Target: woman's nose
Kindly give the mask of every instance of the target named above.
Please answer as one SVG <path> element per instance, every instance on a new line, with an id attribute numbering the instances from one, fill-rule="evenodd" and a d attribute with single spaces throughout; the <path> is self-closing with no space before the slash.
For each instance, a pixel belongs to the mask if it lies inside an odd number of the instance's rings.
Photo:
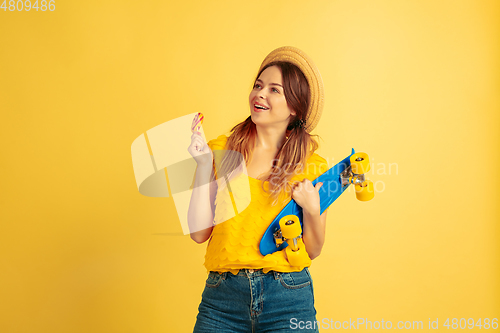
<path id="1" fill-rule="evenodd" d="M 265 99 L 266 95 L 264 89 L 260 90 L 258 93 L 258 97 L 262 99 Z"/>

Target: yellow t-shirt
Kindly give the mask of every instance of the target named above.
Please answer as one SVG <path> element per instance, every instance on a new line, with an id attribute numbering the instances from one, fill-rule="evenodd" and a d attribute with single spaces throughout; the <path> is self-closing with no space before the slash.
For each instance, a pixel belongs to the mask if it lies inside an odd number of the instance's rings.
<path id="1" fill-rule="evenodd" d="M 271 271 L 288 272 L 300 271 L 305 267 L 309 267 L 312 261 L 302 267 L 290 265 L 285 256 L 284 251 L 279 251 L 263 256 L 259 250 L 260 241 L 264 233 L 274 219 L 291 199 L 289 195 L 286 199 L 273 206 L 269 194 L 262 190 L 262 181 L 241 174 L 246 179 L 242 186 L 247 188 L 242 190 L 234 189 L 238 186 L 238 182 L 230 181 L 232 193 L 238 197 L 231 199 L 229 195 L 218 193 L 215 202 L 216 206 L 214 217 L 215 223 L 205 256 L 205 266 L 207 271 L 230 272 L 236 275 L 239 269 L 263 269 L 264 273 Z M 327 161 L 315 153 L 307 160 L 307 166 L 302 174 L 294 175 L 292 181 L 300 181 L 306 178 L 312 181 L 328 170 Z M 217 138 L 208 142 L 208 146 L 213 150 L 223 150 L 229 137 L 222 135 Z M 248 205 L 243 211 L 229 215 L 233 211 L 235 198 L 238 203 L 247 200 Z M 264 182 L 264 189 L 269 190 L 269 182 Z M 221 215 L 226 215 L 225 221 L 221 222 Z M 234 216 L 228 220 L 227 216 Z M 246 198 L 241 196 L 251 196 Z"/>

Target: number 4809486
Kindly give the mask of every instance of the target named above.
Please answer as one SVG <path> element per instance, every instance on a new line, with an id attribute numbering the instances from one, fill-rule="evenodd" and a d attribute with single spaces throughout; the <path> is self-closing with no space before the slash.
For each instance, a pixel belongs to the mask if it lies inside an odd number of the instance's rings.
<path id="1" fill-rule="evenodd" d="M 10 11 L 29 11 L 32 9 L 44 11 L 48 10 L 53 12 L 55 9 L 55 0 L 45 1 L 47 0 L 41 0 L 39 6 L 39 1 L 35 0 L 33 5 L 30 0 L 26 0 L 24 1 L 20 0 L 14 1 L 16 0 L 9 0 L 7 4 L 7 0 L 4 0 L 0 8 L 5 11 L 9 10 Z"/>
<path id="2" fill-rule="evenodd" d="M 498 319 L 494 318 L 490 320 L 490 318 L 480 318 L 476 321 L 472 318 L 464 319 L 466 318 L 452 318 L 451 325 L 450 324 L 450 318 L 447 318 L 443 326 L 446 326 L 449 330 L 450 326 L 453 329 L 467 329 L 465 328 L 471 329 L 477 327 L 484 329 L 498 329 Z"/>

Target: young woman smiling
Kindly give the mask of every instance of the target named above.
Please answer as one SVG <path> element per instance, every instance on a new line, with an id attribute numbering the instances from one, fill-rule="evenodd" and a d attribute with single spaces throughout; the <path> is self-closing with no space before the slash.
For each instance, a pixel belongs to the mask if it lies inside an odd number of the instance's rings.
<path id="1" fill-rule="evenodd" d="M 320 120 L 324 96 L 321 76 L 311 60 L 305 53 L 295 47 L 281 47 L 271 52 L 262 63 L 249 96 L 250 116 L 232 129 L 229 136 L 222 135 L 206 143 L 198 133 L 193 133 L 191 144 L 188 149 L 198 166 L 188 214 L 188 221 L 191 231 L 191 238 L 199 244 L 210 239 L 205 257 L 205 267 L 209 273 L 200 305 L 194 332 L 232 332 L 287 331 L 296 332 L 299 327 L 316 333 L 313 285 L 308 268 L 312 260 L 320 254 L 325 238 L 326 210 L 320 215 L 319 190 L 322 184 L 312 185 L 311 181 L 327 171 L 328 167 L 324 159 L 315 153 L 318 143 L 310 133 Z M 274 218 L 292 198 L 303 209 L 303 241 L 310 259 L 303 267 L 291 266 L 283 250 L 262 257 L 259 251 L 259 243 L 262 235 Z M 225 212 L 233 210 L 234 198 L 221 194 L 220 187 L 228 186 L 226 176 L 243 161 L 247 172 L 239 175 L 247 178 L 250 188 L 247 207 L 235 216 L 228 217 Z M 241 159 L 224 157 L 219 170 L 214 170 L 214 153 L 218 150 L 237 152 Z M 244 192 L 231 187 L 233 196 L 245 196 Z"/>

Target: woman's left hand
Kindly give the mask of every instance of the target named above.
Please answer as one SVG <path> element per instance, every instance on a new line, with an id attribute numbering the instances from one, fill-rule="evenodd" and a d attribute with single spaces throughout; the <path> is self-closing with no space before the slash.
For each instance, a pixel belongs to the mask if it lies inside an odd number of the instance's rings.
<path id="1" fill-rule="evenodd" d="M 312 214 L 317 212 L 319 215 L 320 209 L 320 203 L 319 190 L 323 184 L 322 182 L 318 182 L 315 187 L 309 179 L 304 179 L 303 181 L 295 183 L 292 187 L 292 197 L 295 201 L 304 211 Z"/>

